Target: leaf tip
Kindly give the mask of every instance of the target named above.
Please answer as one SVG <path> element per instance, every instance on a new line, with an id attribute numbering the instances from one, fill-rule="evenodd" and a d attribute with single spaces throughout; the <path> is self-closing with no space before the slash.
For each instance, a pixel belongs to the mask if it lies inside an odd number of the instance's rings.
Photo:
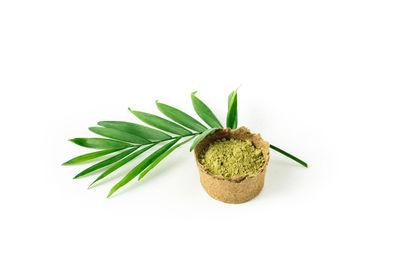
<path id="1" fill-rule="evenodd" d="M 97 130 L 95 129 L 99 127 L 88 127 L 89 130 L 93 132 L 94 132 Z"/>
<path id="2" fill-rule="evenodd" d="M 198 92 L 196 91 L 192 92 L 191 95 L 192 97 L 196 95 L 195 94 Z"/>
<path id="3" fill-rule="evenodd" d="M 128 109 L 128 110 L 135 115 L 137 114 L 137 111 L 136 110 L 132 110 L 129 106 Z"/>
<path id="4" fill-rule="evenodd" d="M 76 179 L 81 177 L 85 175 L 86 173 L 83 171 L 79 173 L 72 178 L 75 179 Z"/>

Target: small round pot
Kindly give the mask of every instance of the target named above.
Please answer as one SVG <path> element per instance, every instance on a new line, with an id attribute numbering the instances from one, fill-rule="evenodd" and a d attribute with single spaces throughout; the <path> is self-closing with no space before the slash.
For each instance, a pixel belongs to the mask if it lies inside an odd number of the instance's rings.
<path id="1" fill-rule="evenodd" d="M 217 129 L 214 133 L 209 135 L 205 138 L 195 147 L 194 152 L 196 162 L 199 171 L 201 184 L 206 192 L 213 198 L 226 203 L 242 203 L 251 200 L 259 194 L 264 185 L 265 175 L 269 160 L 269 143 L 263 140 L 259 134 L 253 134 L 245 127 L 241 127 L 234 130 L 228 129 Z M 257 174 L 234 177 L 225 177 L 212 174 L 199 162 L 200 153 L 211 143 L 221 138 L 244 140 L 250 140 L 256 148 L 261 148 L 265 161 L 264 165 Z"/>

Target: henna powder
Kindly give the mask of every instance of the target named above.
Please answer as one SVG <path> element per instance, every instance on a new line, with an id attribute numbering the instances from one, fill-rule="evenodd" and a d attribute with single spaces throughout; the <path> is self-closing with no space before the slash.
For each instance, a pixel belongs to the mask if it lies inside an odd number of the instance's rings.
<path id="1" fill-rule="evenodd" d="M 200 163 L 212 174 L 225 177 L 233 177 L 238 176 L 253 175 L 260 172 L 265 162 L 265 160 L 261 149 L 255 147 L 250 140 L 243 141 L 241 140 L 223 138 L 218 140 L 217 140 L 209 145 L 200 153 L 199 158 Z"/>

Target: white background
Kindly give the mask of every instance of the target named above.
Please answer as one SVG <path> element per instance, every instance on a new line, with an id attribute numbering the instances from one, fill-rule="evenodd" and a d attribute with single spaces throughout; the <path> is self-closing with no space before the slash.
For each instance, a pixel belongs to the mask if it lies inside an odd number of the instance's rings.
<path id="1" fill-rule="evenodd" d="M 399 1 L 248 1 L 14 1 L 0 2 L 1 177 L 0 266 L 396 266 L 400 265 L 399 171 L 400 7 Z M 86 189 L 95 176 L 72 181 L 72 177 L 86 166 L 62 167 L 61 163 L 88 150 L 66 141 L 70 138 L 95 136 L 86 129 L 101 120 L 122 120 L 138 122 L 128 111 L 127 107 L 159 114 L 153 102 L 158 99 L 194 115 L 189 94 L 198 89 L 198 96 L 213 109 L 221 121 L 225 120 L 227 95 L 239 85 L 239 124 L 261 133 L 265 139 L 306 160 L 311 167 L 307 169 L 272 151 L 267 174 L 270 183 L 255 199 L 240 205 L 225 204 L 212 199 L 202 190 L 192 154 L 188 152 L 188 145 L 174 152 L 143 180 L 132 182 L 110 199 L 105 198 L 109 189 L 119 180 L 115 174 L 91 190 Z"/>

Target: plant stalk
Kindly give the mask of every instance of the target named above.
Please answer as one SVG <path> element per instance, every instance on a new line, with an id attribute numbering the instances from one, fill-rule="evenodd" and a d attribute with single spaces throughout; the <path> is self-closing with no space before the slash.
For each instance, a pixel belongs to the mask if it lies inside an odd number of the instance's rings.
<path id="1" fill-rule="evenodd" d="M 270 148 L 273 149 L 278 152 L 286 156 L 302 165 L 307 168 L 308 168 L 308 164 L 300 159 L 281 149 L 271 144 L 270 143 Z"/>
<path id="2" fill-rule="evenodd" d="M 193 136 L 201 134 L 201 132 L 196 132 L 189 134 L 185 135 L 181 135 L 173 137 L 166 139 L 160 140 L 146 144 L 144 145 L 152 144 L 156 144 L 166 141 L 173 140 L 178 138 L 182 138 L 186 137 Z"/>

